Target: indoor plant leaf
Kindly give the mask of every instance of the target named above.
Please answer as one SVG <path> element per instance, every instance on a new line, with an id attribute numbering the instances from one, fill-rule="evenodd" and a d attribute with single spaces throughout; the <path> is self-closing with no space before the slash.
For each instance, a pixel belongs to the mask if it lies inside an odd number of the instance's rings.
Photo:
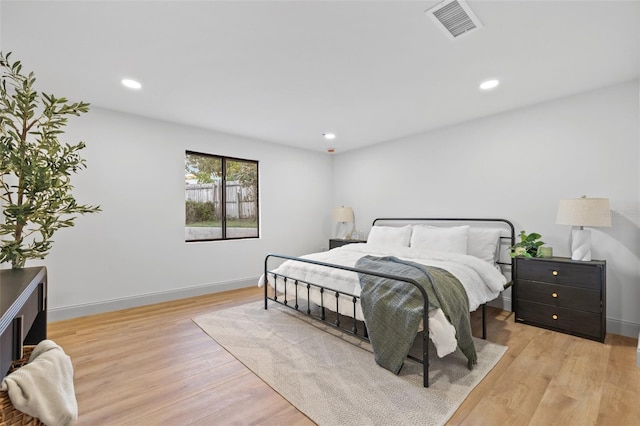
<path id="1" fill-rule="evenodd" d="M 0 51 L 0 67 L 2 71 L 0 86 L 0 182 L 1 188 L 0 201 L 3 206 L 4 223 L 0 225 L 0 262 L 11 262 L 13 268 L 22 268 L 28 258 L 43 258 L 51 251 L 53 233 L 60 228 L 72 227 L 78 214 L 93 213 L 101 210 L 99 206 L 78 204 L 72 193 L 71 175 L 85 168 L 85 160 L 77 153 L 85 147 L 84 141 L 73 145 L 59 140 L 70 116 L 78 116 L 89 111 L 89 104 L 84 102 L 69 103 L 66 98 L 37 92 L 34 87 L 36 80 L 34 72 L 24 75 L 20 61 L 11 62 L 11 52 L 4 56 Z"/>

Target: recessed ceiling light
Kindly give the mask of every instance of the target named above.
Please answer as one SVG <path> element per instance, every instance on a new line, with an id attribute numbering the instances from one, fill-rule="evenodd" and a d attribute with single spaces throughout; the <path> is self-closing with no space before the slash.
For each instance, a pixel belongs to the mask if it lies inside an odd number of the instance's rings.
<path id="1" fill-rule="evenodd" d="M 140 89 L 142 84 L 137 81 L 130 79 L 122 79 L 121 82 L 124 86 L 133 89 Z"/>
<path id="2" fill-rule="evenodd" d="M 484 91 L 490 90 L 495 88 L 499 85 L 499 81 L 495 79 L 491 79 L 493 80 L 487 80 L 481 83 L 479 87 L 480 87 L 481 90 L 486 90 Z"/>
<path id="3" fill-rule="evenodd" d="M 328 140 L 334 140 L 336 137 L 337 136 L 333 133 L 323 133 L 323 137 Z"/>

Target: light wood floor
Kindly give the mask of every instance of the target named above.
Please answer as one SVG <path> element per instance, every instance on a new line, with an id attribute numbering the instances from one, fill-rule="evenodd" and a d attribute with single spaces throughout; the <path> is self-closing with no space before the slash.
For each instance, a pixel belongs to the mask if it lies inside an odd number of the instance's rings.
<path id="1" fill-rule="evenodd" d="M 190 320 L 197 315 L 258 299 L 262 296 L 256 287 L 52 323 L 48 327 L 49 338 L 60 344 L 71 357 L 75 368 L 75 384 L 80 413 L 78 425 L 188 425 L 265 424 L 299 425 L 312 424 L 308 419 L 220 347 Z M 510 312 L 488 308 L 488 340 L 510 347 L 498 364 L 469 396 L 450 421 L 452 425 L 640 425 L 640 368 L 636 367 L 636 339 L 609 334 L 604 344 L 515 323 Z M 480 316 L 473 313 L 474 330 L 478 336 Z"/>

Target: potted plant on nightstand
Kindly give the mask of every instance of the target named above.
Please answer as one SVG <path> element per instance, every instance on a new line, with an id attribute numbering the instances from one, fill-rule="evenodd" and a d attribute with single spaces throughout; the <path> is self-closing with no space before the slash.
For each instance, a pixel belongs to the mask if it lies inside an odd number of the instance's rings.
<path id="1" fill-rule="evenodd" d="M 4 221 L 0 225 L 0 262 L 11 262 L 13 269 L 23 268 L 27 259 L 44 258 L 52 247 L 52 235 L 59 229 L 73 226 L 78 214 L 99 212 L 101 207 L 78 204 L 72 194 L 71 175 L 85 168 L 85 160 L 78 154 L 86 145 L 82 142 L 73 145 L 59 141 L 69 116 L 77 116 L 88 111 L 89 104 L 82 102 L 70 103 L 65 99 L 35 91 L 34 84 L 36 80 L 33 73 L 24 74 L 19 61 L 11 62 L 9 52 L 6 56 L 0 52 L 0 69 L 2 73 L 0 84 L 0 197 Z"/>
<path id="2" fill-rule="evenodd" d="M 521 241 L 517 243 L 510 247 L 510 256 L 513 257 L 521 256 L 530 258 L 535 257 L 541 257 L 539 250 L 540 247 L 543 246 L 544 242 L 540 241 L 541 235 L 537 233 L 533 233 L 527 234 L 523 229 L 519 235 Z"/>

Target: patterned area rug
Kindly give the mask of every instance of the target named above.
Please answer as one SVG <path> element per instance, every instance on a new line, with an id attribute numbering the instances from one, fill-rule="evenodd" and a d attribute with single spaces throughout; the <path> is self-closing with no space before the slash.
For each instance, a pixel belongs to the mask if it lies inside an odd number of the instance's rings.
<path id="1" fill-rule="evenodd" d="M 478 365 L 472 370 L 468 370 L 465 357 L 459 350 L 441 359 L 436 356 L 434 350 L 430 347 L 430 388 L 422 388 L 422 365 L 407 359 L 398 377 L 375 363 L 369 344 L 288 309 L 271 303 L 266 311 L 263 302 L 242 305 L 194 318 L 194 322 L 236 358 L 312 420 L 321 425 L 444 425 L 471 391 L 495 365 L 506 351 L 506 347 L 474 338 L 478 355 Z"/>

